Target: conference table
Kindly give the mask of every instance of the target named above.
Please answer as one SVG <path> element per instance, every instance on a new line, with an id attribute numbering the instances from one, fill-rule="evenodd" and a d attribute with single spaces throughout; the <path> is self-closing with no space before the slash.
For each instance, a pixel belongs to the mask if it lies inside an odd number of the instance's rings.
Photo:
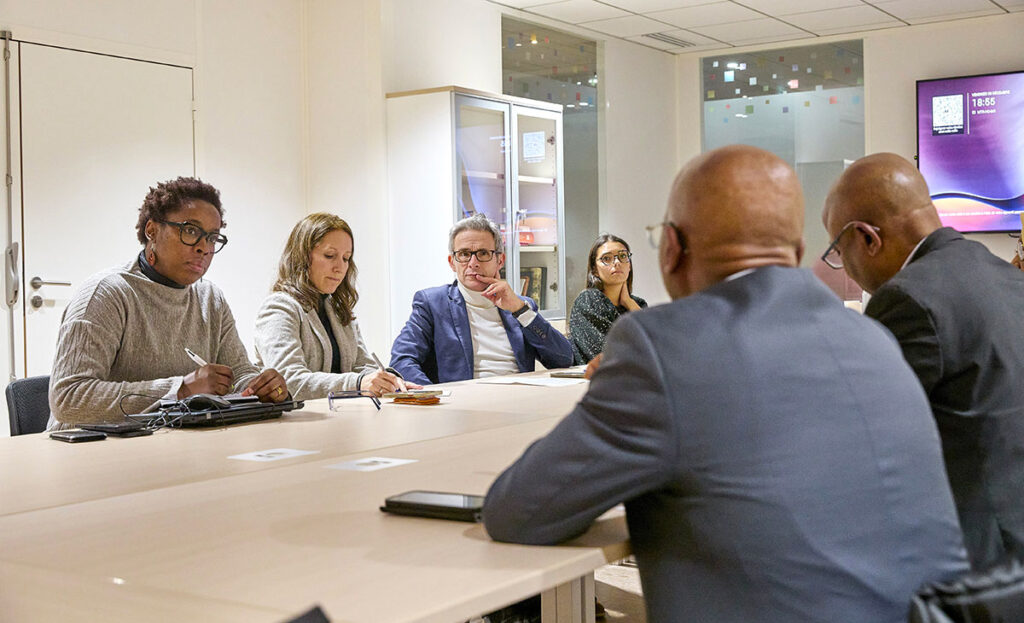
<path id="1" fill-rule="evenodd" d="M 562 418 L 585 391 L 586 383 L 551 387 L 465 382 L 436 386 L 451 392 L 436 406 L 383 404 L 379 412 L 368 399 L 344 400 L 329 409 L 327 400 L 314 400 L 276 420 L 213 429 L 161 430 L 151 436 L 78 444 L 59 443 L 42 434 L 0 439 L 0 621 L 286 621 L 318 604 L 333 622 L 458 623 L 540 593 L 544 622 L 593 621 L 593 569 L 629 555 L 628 536 L 621 511 L 610 511 L 579 539 L 557 546 L 535 547 L 492 542 L 480 524 L 388 515 L 378 510 L 386 496 L 417 489 L 483 494 L 500 471 Z M 547 378 L 544 372 L 514 378 Z"/>

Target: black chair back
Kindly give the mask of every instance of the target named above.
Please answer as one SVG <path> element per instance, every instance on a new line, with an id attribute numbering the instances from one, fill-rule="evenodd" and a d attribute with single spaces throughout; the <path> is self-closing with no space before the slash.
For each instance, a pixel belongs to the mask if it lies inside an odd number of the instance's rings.
<path id="1" fill-rule="evenodd" d="M 26 378 L 13 381 L 6 387 L 6 398 L 8 407 L 11 436 L 43 432 L 46 428 L 49 418 L 48 390 L 50 377 L 46 375 Z"/>

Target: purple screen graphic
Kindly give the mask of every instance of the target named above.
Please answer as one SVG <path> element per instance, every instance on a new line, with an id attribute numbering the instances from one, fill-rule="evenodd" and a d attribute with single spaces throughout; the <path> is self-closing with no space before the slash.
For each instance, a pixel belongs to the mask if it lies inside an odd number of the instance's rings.
<path id="1" fill-rule="evenodd" d="M 943 224 L 963 232 L 1014 231 L 1021 228 L 1020 214 L 1024 209 L 1024 72 L 917 81 L 917 103 L 919 168 L 926 180 Z"/>

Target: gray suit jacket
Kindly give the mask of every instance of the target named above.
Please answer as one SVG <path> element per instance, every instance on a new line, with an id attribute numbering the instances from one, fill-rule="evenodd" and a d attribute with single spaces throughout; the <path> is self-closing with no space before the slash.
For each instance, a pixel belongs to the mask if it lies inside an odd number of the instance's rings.
<path id="1" fill-rule="evenodd" d="M 1024 558 L 1024 502 L 1021 497 L 1024 480 L 1024 273 L 949 227 L 938 229 L 926 238 L 909 264 L 875 292 L 864 313 L 880 321 L 895 335 L 928 396 L 943 444 L 946 465 L 970 557 L 977 568 L 986 566 L 1008 552 Z"/>
<path id="2" fill-rule="evenodd" d="M 604 360 L 581 403 L 546 437 L 537 442 L 490 487 L 483 514 L 487 530 L 497 540 L 537 544 L 555 544 L 579 534 L 603 511 L 624 501 L 633 549 L 637 557 L 650 620 L 727 623 L 798 621 L 873 623 L 904 621 L 911 594 L 922 582 L 949 578 L 967 570 L 962 540 L 942 462 L 937 432 L 924 394 L 892 338 L 877 324 L 847 309 L 808 271 L 768 266 L 673 303 L 631 313 L 618 320 L 608 337 Z"/>
<path id="3" fill-rule="evenodd" d="M 377 369 L 362 338 L 356 320 L 345 326 L 341 325 L 331 308 L 327 307 L 327 314 L 340 351 L 342 374 L 330 374 L 332 352 L 327 330 L 321 322 L 316 309 L 307 312 L 291 295 L 276 291 L 266 298 L 257 315 L 255 337 L 259 365 L 276 369 L 283 376 L 294 399 L 301 400 L 325 398 L 329 391 L 357 389 L 361 375 Z"/>

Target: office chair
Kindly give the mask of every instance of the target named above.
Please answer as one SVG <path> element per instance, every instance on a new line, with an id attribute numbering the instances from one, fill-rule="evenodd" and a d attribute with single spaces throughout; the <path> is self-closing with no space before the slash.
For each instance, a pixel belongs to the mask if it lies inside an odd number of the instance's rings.
<path id="1" fill-rule="evenodd" d="M 6 397 L 9 414 L 11 436 L 43 432 L 46 428 L 49 418 L 48 389 L 50 377 L 46 375 L 14 380 L 6 387 Z"/>
<path id="2" fill-rule="evenodd" d="M 1011 559 L 982 571 L 968 573 L 951 581 L 930 583 L 918 590 L 912 600 L 908 623 L 1006 623 L 1024 621 L 1024 565 L 1018 560 Z"/>

